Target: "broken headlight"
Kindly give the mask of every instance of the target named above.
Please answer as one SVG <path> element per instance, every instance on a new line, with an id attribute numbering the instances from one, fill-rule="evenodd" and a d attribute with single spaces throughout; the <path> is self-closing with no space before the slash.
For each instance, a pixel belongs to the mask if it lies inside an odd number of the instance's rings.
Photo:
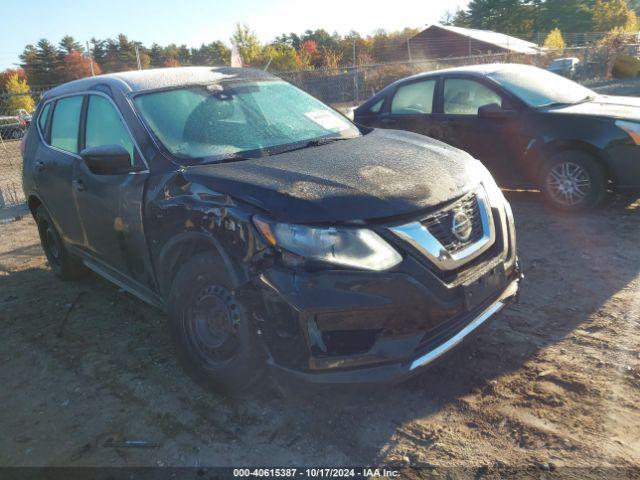
<path id="1" fill-rule="evenodd" d="M 386 270 L 396 265 L 402 261 L 401 255 L 376 233 L 368 229 L 356 228 L 313 227 L 301 225 L 270 222 L 257 216 L 252 218 L 255 226 L 269 244 L 279 249 L 283 254 L 283 258 L 288 259 L 287 263 L 294 263 L 290 254 L 297 256 L 297 262 L 301 264 L 308 260 L 315 262 L 321 262 L 343 267 L 379 271 Z"/>

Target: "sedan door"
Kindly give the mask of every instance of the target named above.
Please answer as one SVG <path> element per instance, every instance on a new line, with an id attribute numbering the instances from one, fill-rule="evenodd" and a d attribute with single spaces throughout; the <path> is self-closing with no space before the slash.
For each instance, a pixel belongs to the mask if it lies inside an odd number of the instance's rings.
<path id="1" fill-rule="evenodd" d="M 130 154 L 131 168 L 130 173 L 113 175 L 97 174 L 91 171 L 84 161 L 78 161 L 72 175 L 80 216 L 86 237 L 84 249 L 96 261 L 100 263 L 101 268 L 110 270 L 109 274 L 119 279 L 133 280 L 146 287 L 154 285 L 145 266 L 147 251 L 143 228 L 143 200 L 144 188 L 148 173 L 146 166 L 131 134 L 117 108 L 110 98 L 105 95 L 91 94 L 88 98 L 83 134 L 83 148 L 117 145 L 124 147 Z"/>
<path id="2" fill-rule="evenodd" d="M 410 131 L 439 139 L 441 133 L 432 116 L 433 112 L 435 93 L 438 80 L 433 78 L 410 81 L 399 85 L 386 106 L 386 110 L 378 116 L 379 120 L 376 126 Z"/>
<path id="3" fill-rule="evenodd" d="M 443 132 L 443 141 L 451 145 L 466 151 L 483 162 L 502 185 L 519 185 L 527 182 L 520 158 L 532 136 L 521 123 L 523 118 L 511 99 L 494 86 L 476 78 L 449 77 L 444 79 L 441 90 L 442 110 L 437 116 Z M 481 116 L 481 108 L 491 105 L 503 113 L 489 116 Z"/>

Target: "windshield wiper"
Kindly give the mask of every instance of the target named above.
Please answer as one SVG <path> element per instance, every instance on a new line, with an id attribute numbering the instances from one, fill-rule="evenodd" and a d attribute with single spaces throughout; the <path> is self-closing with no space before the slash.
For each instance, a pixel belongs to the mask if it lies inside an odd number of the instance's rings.
<path id="1" fill-rule="evenodd" d="M 227 163 L 231 163 L 241 161 L 249 160 L 253 160 L 265 157 L 270 155 L 270 152 L 260 149 L 259 149 L 242 152 L 237 152 L 230 154 L 219 156 L 212 157 L 208 157 L 204 159 L 198 164 L 203 165 L 208 164 Z M 260 153 L 255 155 L 254 152 Z"/>
<path id="2" fill-rule="evenodd" d="M 322 137 L 311 140 L 305 142 L 300 145 L 297 145 L 291 148 L 286 148 L 278 151 L 278 153 L 283 153 L 288 152 L 314 147 L 325 145 L 331 143 L 338 141 L 344 140 L 348 140 L 357 137 Z"/>

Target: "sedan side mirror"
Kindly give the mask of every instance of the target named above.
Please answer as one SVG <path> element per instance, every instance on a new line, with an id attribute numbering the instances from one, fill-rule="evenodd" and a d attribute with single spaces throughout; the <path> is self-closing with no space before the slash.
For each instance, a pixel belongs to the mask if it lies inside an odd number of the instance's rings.
<path id="1" fill-rule="evenodd" d="M 508 110 L 504 109 L 496 103 L 491 103 L 483 106 L 478 109 L 478 116 L 481 118 L 506 118 L 513 117 L 517 113 L 513 110 Z"/>
<path id="2" fill-rule="evenodd" d="M 80 155 L 91 172 L 98 175 L 116 175 L 129 173 L 131 170 L 131 158 L 129 153 L 122 145 L 107 145 L 87 148 L 81 151 Z"/>

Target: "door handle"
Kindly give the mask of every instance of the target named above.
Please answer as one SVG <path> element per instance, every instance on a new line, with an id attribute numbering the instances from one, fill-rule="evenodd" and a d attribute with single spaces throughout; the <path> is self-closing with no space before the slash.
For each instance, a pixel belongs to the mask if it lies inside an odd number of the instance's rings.
<path id="1" fill-rule="evenodd" d="M 46 164 L 42 161 L 37 161 L 35 164 L 35 169 L 37 172 L 41 172 L 46 169 Z"/>
<path id="2" fill-rule="evenodd" d="M 79 179 L 75 179 L 72 183 L 74 187 L 77 191 L 81 192 L 86 190 L 86 186 L 83 181 Z"/>
<path id="3" fill-rule="evenodd" d="M 383 118 L 379 121 L 384 124 L 388 124 L 395 123 L 395 119 L 391 118 Z"/>

